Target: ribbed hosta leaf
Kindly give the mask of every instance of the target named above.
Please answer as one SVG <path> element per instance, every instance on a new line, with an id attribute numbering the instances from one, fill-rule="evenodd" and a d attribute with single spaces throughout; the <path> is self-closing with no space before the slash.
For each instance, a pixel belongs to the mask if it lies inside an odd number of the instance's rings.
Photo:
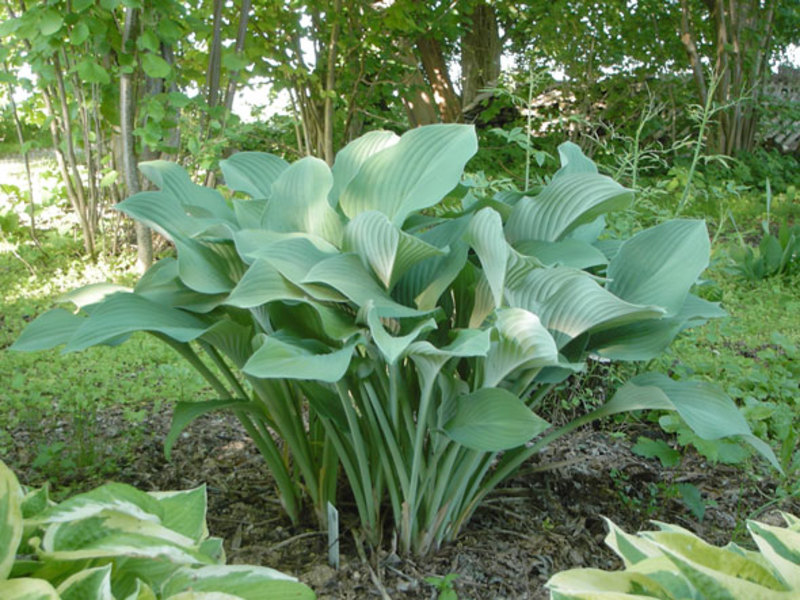
<path id="1" fill-rule="evenodd" d="M 368 158 L 382 150 L 396 144 L 400 138 L 391 131 L 378 131 L 369 132 L 346 145 L 343 149 L 338 152 L 332 169 L 334 177 L 334 184 L 329 194 L 329 201 L 332 206 L 336 206 L 341 193 L 347 186 Z"/>
<path id="2" fill-rule="evenodd" d="M 142 162 L 138 165 L 143 174 L 160 189 L 176 198 L 189 215 L 202 219 L 210 219 L 236 226 L 237 222 L 234 214 L 220 193 L 214 189 L 194 184 L 184 169 L 177 164 L 161 160 Z"/>
<path id="3" fill-rule="evenodd" d="M 619 326 L 632 322 L 662 317 L 664 311 L 658 307 L 636 305 L 621 300 L 600 286 L 584 273 L 564 268 L 532 270 L 517 287 L 506 294 L 510 306 L 523 308 L 537 314 L 542 322 L 553 334 L 560 348 L 584 332 Z"/>
<path id="4" fill-rule="evenodd" d="M 163 510 L 163 515 L 161 521 L 162 525 L 191 539 L 198 542 L 208 537 L 208 529 L 206 525 L 207 496 L 205 483 L 193 489 L 174 491 L 162 491 L 148 492 L 160 505 Z"/>
<path id="5" fill-rule="evenodd" d="M 57 308 L 49 311 L 39 316 L 25 328 L 16 341 L 10 346 L 10 350 L 19 351 L 35 351 L 49 349 L 67 343 L 84 322 L 85 318 L 69 312 L 63 309 Z"/>
<path id="6" fill-rule="evenodd" d="M 237 221 L 241 229 L 255 228 L 260 227 L 262 216 L 266 208 L 267 200 L 244 200 L 234 198 L 232 202 Z"/>
<path id="7" fill-rule="evenodd" d="M 179 277 L 186 286 L 197 292 L 213 295 L 228 292 L 234 287 L 236 281 L 243 273 L 245 268 L 235 251 L 233 244 L 229 243 L 206 243 L 192 239 L 174 239 L 178 255 L 177 260 Z"/>
<path id="8" fill-rule="evenodd" d="M 608 290 L 628 302 L 664 306 L 669 316 L 674 315 L 682 308 L 690 288 L 708 265 L 710 245 L 704 221 L 674 220 L 638 233 L 623 244 L 608 268 L 607 275 L 609 279 Z"/>
<path id="9" fill-rule="evenodd" d="M 115 205 L 115 209 L 144 224 L 171 240 L 183 237 L 190 237 L 202 231 L 211 221 L 200 219 L 194 219 L 186 214 L 185 210 L 176 197 L 166 192 L 147 191 L 136 194 Z"/>
<path id="10" fill-rule="evenodd" d="M 552 180 L 536 198 L 525 197 L 516 204 L 506 224 L 506 234 L 512 245 L 525 240 L 556 241 L 560 240 L 573 229 L 580 225 L 594 221 L 600 214 L 626 207 L 632 200 L 632 193 L 608 177 L 589 172 L 566 173 Z"/>
<path id="11" fill-rule="evenodd" d="M 693 381 L 677 382 L 662 374 L 654 373 L 646 373 L 635 377 L 622 386 L 610 401 L 599 410 L 598 417 L 623 412 L 646 409 L 665 410 L 675 410 L 695 433 L 703 439 L 712 440 L 737 435 L 750 444 L 780 471 L 780 465 L 770 447 L 752 433 L 746 421 L 731 399 L 714 385 L 705 382 Z"/>
<path id="12" fill-rule="evenodd" d="M 380 316 L 380 310 L 372 306 L 368 306 L 366 320 L 373 340 L 383 355 L 388 364 L 394 364 L 405 352 L 409 346 L 413 342 L 423 333 L 436 328 L 436 321 L 430 317 L 416 324 L 406 335 L 394 335 L 386 331 Z"/>
<path id="13" fill-rule="evenodd" d="M 456 278 L 466 263 L 469 248 L 465 242 L 456 242 L 450 247 L 450 251 L 446 254 L 424 260 L 414 265 L 401 279 L 393 293 L 405 303 L 413 303 L 422 311 L 429 311 L 435 309 L 441 297 Z"/>
<path id="14" fill-rule="evenodd" d="M 304 232 L 321 237 L 336 245 L 340 244 L 342 232 L 342 224 L 339 216 L 328 203 L 328 194 L 333 184 L 333 176 L 325 161 L 312 157 L 305 157 L 284 170 L 271 186 L 271 197 L 262 216 L 262 226 L 268 229 L 286 233 Z"/>
<path id="15" fill-rule="evenodd" d="M 444 255 L 446 251 L 426 243 L 416 236 L 407 234 L 391 223 L 383 213 L 376 211 L 368 211 L 358 215 L 348 223 L 345 232 L 343 250 L 356 252 L 364 263 L 372 269 L 387 290 L 391 289 L 399 279 L 412 267 L 421 261 L 434 256 Z"/>
<path id="16" fill-rule="evenodd" d="M 225 304 L 242 308 L 249 308 L 277 300 L 301 300 L 305 298 L 303 291 L 286 280 L 272 263 L 265 259 L 258 259 L 253 263 L 225 301 Z"/>
<path id="17" fill-rule="evenodd" d="M 248 194 L 252 199 L 267 199 L 271 197 L 271 186 L 283 171 L 289 167 L 289 163 L 279 157 L 264 152 L 239 152 L 234 154 L 229 158 L 220 162 L 220 167 L 222 171 L 226 186 L 230 189 Z"/>
<path id="18" fill-rule="evenodd" d="M 455 441 L 471 449 L 490 452 L 504 450 L 520 446 L 549 427 L 548 423 L 530 411 L 522 400 L 512 393 L 500 388 L 486 388 L 458 398 L 455 415 L 445 426 L 445 433 Z"/>
<path id="19" fill-rule="evenodd" d="M 411 212 L 430 207 L 437 203 L 444 195 L 458 184 L 465 164 L 477 149 L 477 141 L 474 129 L 470 126 L 448 124 L 417 128 L 405 133 L 397 143 L 370 156 L 339 196 L 339 204 L 344 213 L 351 219 L 364 211 L 375 210 L 382 212 L 399 228 Z"/>
<path id="20" fill-rule="evenodd" d="M 114 293 L 121 292 L 131 292 L 132 290 L 125 286 L 104 282 L 85 285 L 62 295 L 58 298 L 58 302 L 65 303 L 72 303 L 78 308 L 83 308 L 101 301 L 106 297 Z"/>
<path id="21" fill-rule="evenodd" d="M 477 212 L 472 219 L 466 234 L 465 239 L 475 251 L 482 265 L 484 274 L 491 290 L 495 308 L 502 305 L 506 271 L 509 255 L 509 247 L 504 237 L 501 216 L 491 208 L 484 208 Z"/>
<path id="22" fill-rule="evenodd" d="M 562 166 L 553 177 L 553 179 L 577 173 L 598 173 L 597 167 L 592 160 L 585 156 L 579 146 L 572 142 L 564 142 L 558 146 L 559 157 Z"/>
<path id="23" fill-rule="evenodd" d="M 754 521 L 748 521 L 747 526 L 751 536 L 755 541 L 761 553 L 777 572 L 783 581 L 787 583 L 791 589 L 800 592 L 800 532 L 787 528 L 777 527 Z"/>
<path id="24" fill-rule="evenodd" d="M 327 285 L 344 295 L 360 308 L 371 302 L 387 317 L 407 317 L 418 316 L 424 313 L 415 309 L 401 305 L 390 298 L 365 268 L 357 255 L 350 253 L 332 256 L 320 262 L 310 269 L 301 283 L 318 283 Z"/>
<path id="25" fill-rule="evenodd" d="M 497 321 L 494 326 L 497 333 L 497 339 L 492 341 L 491 348 L 484 363 L 483 387 L 495 387 L 513 371 L 520 368 L 530 369 L 558 365 L 558 351 L 555 341 L 536 315 L 524 309 L 511 308 L 499 310 L 497 314 Z"/>
<path id="26" fill-rule="evenodd" d="M 164 510 L 156 500 L 148 494 L 130 485 L 119 483 L 108 483 L 85 493 L 73 496 L 58 504 L 49 507 L 28 522 L 35 524 L 68 523 L 97 516 L 106 512 L 113 512 L 128 515 L 139 520 L 159 523 L 164 515 Z"/>
<path id="27" fill-rule="evenodd" d="M 315 596 L 311 589 L 289 576 L 266 567 L 243 565 L 231 565 L 227 566 L 210 566 L 197 569 L 181 569 L 175 572 L 163 586 L 162 595 L 168 599 L 186 590 L 202 593 L 216 592 L 230 594 L 243 600 L 262 600 L 266 598 L 273 600 L 313 600 Z"/>
<path id="28" fill-rule="evenodd" d="M 516 249 L 522 254 L 534 257 L 543 264 L 549 266 L 557 265 L 580 269 L 606 264 L 607 260 L 602 252 L 590 244 L 576 239 L 569 238 L 556 242 L 551 242 L 531 240 L 517 244 Z"/>
<path id="29" fill-rule="evenodd" d="M 65 351 L 79 350 L 108 341 L 121 335 L 138 331 L 149 331 L 161 333 L 178 341 L 187 342 L 201 335 L 210 326 L 198 318 L 180 310 L 160 305 L 136 294 L 119 293 L 109 297 L 85 320 L 70 338 Z"/>
<path id="30" fill-rule="evenodd" d="M 208 313 L 222 303 L 227 298 L 227 293 L 215 294 L 199 294 L 185 285 L 180 279 L 178 261 L 171 257 L 167 257 L 152 265 L 137 283 L 134 289 L 135 293 L 163 306 L 185 309 L 197 313 Z"/>
<path id="31" fill-rule="evenodd" d="M 10 572 L 15 560 L 16 552 L 22 537 L 23 527 L 22 502 L 23 496 L 21 488 L 14 473 L 0 460 L 0 581 L 6 578 Z"/>
<path id="32" fill-rule="evenodd" d="M 315 380 L 326 382 L 336 382 L 343 377 L 348 368 L 354 347 L 352 343 L 340 349 L 327 352 L 314 352 L 305 347 L 268 335 L 243 368 L 243 372 L 254 377 L 265 378 Z"/>

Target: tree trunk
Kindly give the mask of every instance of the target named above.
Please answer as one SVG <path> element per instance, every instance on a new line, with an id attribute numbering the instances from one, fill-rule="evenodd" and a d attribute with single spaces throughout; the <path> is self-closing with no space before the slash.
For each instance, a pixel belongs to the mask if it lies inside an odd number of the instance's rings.
<path id="1" fill-rule="evenodd" d="M 131 73 L 122 72 L 120 78 L 120 116 L 122 147 L 122 166 L 129 195 L 137 194 L 140 190 L 133 132 L 135 121 L 134 93 Z M 152 236 L 150 230 L 139 221 L 135 221 L 138 267 L 143 272 L 152 264 L 153 256 Z M 124 50 L 131 41 L 137 16 L 136 9 L 128 7 L 125 11 L 125 16 L 122 45 Z"/>
<path id="2" fill-rule="evenodd" d="M 402 81 L 404 92 L 402 96 L 402 101 L 405 108 L 409 122 L 412 128 L 439 122 L 429 87 L 419 67 L 413 52 L 409 48 L 400 49 L 399 59 L 409 67 L 408 75 Z"/>
<path id="3" fill-rule="evenodd" d="M 468 16 L 461 39 L 461 70 L 462 90 L 461 94 L 462 108 L 470 105 L 482 89 L 495 86 L 500 75 L 501 67 L 502 42 L 499 33 L 495 11 L 493 7 L 485 2 L 478 2 L 474 8 L 472 14 Z"/>
<path id="4" fill-rule="evenodd" d="M 433 92 L 434 101 L 438 109 L 441 121 L 447 123 L 453 123 L 461 120 L 461 104 L 452 84 L 441 45 L 435 38 L 428 36 L 420 36 L 416 42 L 417 49 L 425 74 Z"/>
<path id="5" fill-rule="evenodd" d="M 327 55 L 324 107 L 323 108 L 323 135 L 324 159 L 331 167 L 334 161 L 333 108 L 333 99 L 335 92 L 335 74 L 337 50 L 340 25 L 339 16 L 341 9 L 341 0 L 333 0 L 332 15 L 328 21 L 332 20 L 330 37 Z"/>

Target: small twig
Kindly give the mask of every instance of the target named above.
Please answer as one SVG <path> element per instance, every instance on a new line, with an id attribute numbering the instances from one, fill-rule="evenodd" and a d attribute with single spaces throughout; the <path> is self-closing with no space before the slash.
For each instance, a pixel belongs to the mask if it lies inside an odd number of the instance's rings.
<path id="1" fill-rule="evenodd" d="M 315 531 L 311 532 L 307 532 L 295 535 L 280 542 L 276 544 L 270 546 L 269 550 L 274 551 L 291 544 L 298 540 L 307 538 L 315 536 L 320 536 L 325 534 L 322 532 L 318 532 Z"/>

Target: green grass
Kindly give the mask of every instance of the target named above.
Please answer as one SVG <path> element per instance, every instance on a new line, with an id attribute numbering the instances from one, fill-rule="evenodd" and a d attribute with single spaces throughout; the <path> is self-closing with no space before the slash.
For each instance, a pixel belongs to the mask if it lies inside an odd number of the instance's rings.
<path id="1" fill-rule="evenodd" d="M 32 463 L 25 479 L 36 486 L 47 480 L 57 481 L 112 477 L 120 464 L 134 455 L 137 446 L 149 433 L 139 425 L 148 414 L 164 410 L 171 402 L 210 397 L 202 382 L 177 354 L 151 336 L 139 334 L 117 347 L 92 348 L 84 352 L 63 354 L 57 350 L 33 353 L 10 352 L 7 348 L 14 341 L 28 321 L 52 307 L 61 294 L 84 284 L 106 280 L 129 284 L 135 277 L 128 260 L 102 261 L 95 265 L 77 257 L 77 247 L 68 242 L 57 254 L 51 252 L 47 259 L 33 247 L 19 246 L 18 253 L 35 269 L 35 275 L 9 251 L 0 252 L 0 323 L 0 380 L 3 390 L 0 406 L 0 455 L 8 455 L 17 442 L 13 437 L 18 429 L 32 432 L 25 454 Z M 124 427 L 109 431 L 105 416 L 110 410 L 121 419 Z"/>

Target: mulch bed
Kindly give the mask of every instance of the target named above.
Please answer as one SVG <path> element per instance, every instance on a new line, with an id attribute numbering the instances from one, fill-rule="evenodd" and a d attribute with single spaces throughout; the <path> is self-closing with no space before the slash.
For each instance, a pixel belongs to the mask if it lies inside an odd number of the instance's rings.
<path id="1" fill-rule="evenodd" d="M 342 505 L 341 569 L 335 570 L 327 565 L 327 538 L 312 527 L 310 516 L 306 526 L 292 526 L 281 511 L 263 462 L 234 417 L 223 414 L 206 416 L 192 424 L 175 445 L 171 462 L 164 459 L 162 443 L 170 422 L 170 411 L 148 415 L 140 426 L 145 433 L 122 459 L 112 449 L 124 443 L 131 427 L 120 409 L 97 414 L 97 455 L 115 456 L 117 467 L 111 478 L 149 490 L 185 489 L 205 483 L 208 487 L 210 534 L 225 538 L 228 562 L 266 565 L 294 575 L 311 586 L 321 600 L 378 598 L 435 599 L 436 591 L 423 578 L 458 573 L 454 586 L 460 599 L 548 599 L 545 583 L 557 571 L 577 567 L 620 568 L 620 563 L 602 542 L 607 530 L 601 516 L 607 516 L 629 532 L 647 528 L 651 518 L 685 526 L 715 544 L 747 540 L 742 524 L 749 517 L 779 524 L 778 509 L 800 514 L 799 499 L 767 505 L 774 498 L 775 482 L 768 479 L 758 480 L 744 469 L 720 465 L 712 466 L 696 455 L 685 456 L 679 468 L 667 469 L 631 453 L 629 439 L 586 427 L 552 445 L 486 501 L 457 541 L 424 558 L 402 557 L 391 551 L 391 540 L 386 540 L 381 549 L 371 550 L 354 541 L 354 512 Z M 43 473 L 32 467 L 36 446 L 47 435 L 48 443 L 68 434 L 69 428 L 46 422 L 18 426 L 10 433 L 14 441 L 8 455 L 3 458 L 25 484 L 41 485 Z M 673 492 L 680 482 L 691 482 L 701 490 L 708 509 L 700 523 Z M 96 476 L 82 480 L 78 469 L 54 481 L 54 493 L 67 484 L 74 492 L 100 484 Z"/>

